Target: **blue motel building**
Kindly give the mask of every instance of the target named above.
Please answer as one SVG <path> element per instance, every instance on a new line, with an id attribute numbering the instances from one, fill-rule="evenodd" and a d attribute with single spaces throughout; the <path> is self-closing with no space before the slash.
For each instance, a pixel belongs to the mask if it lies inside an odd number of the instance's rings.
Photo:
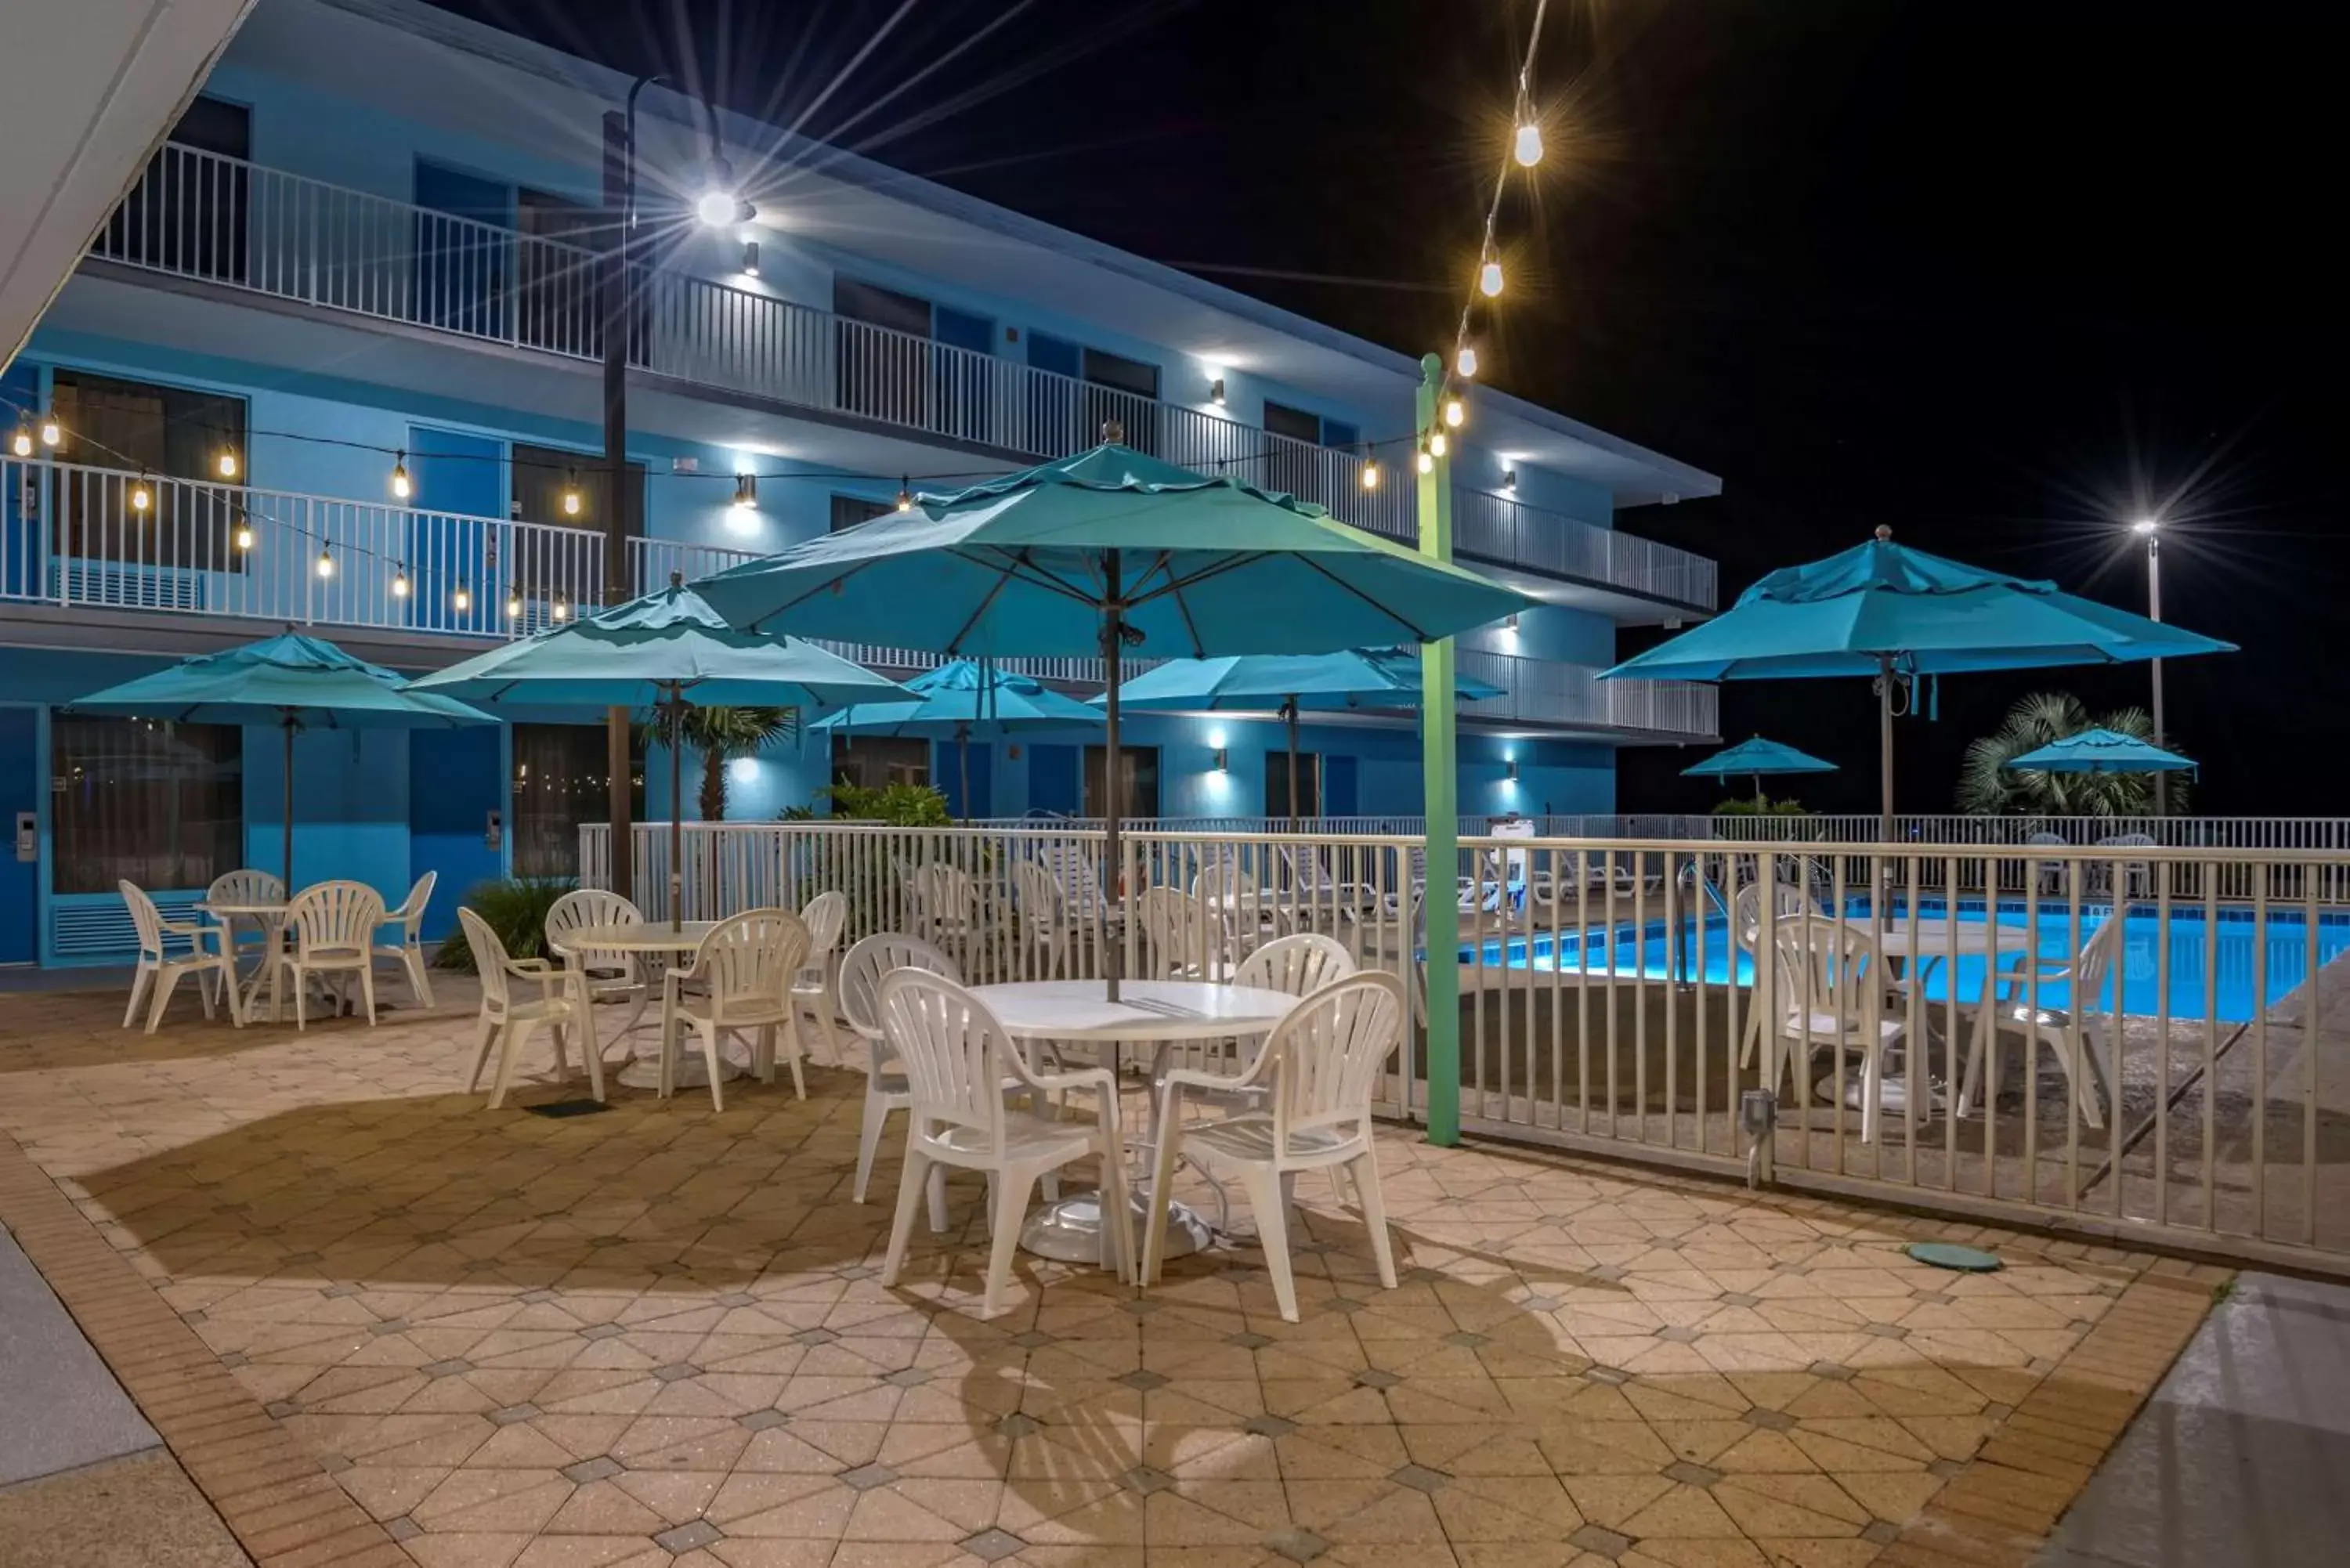
<path id="1" fill-rule="evenodd" d="M 120 878 L 182 905 L 237 865 L 276 866 L 286 780 L 276 732 L 75 715 L 72 700 L 172 661 L 296 627 L 398 670 L 426 672 L 598 603 L 615 520 L 634 588 L 701 575 L 887 510 L 903 486 L 942 491 L 1091 445 L 1113 421 L 1131 446 L 1325 504 L 1340 521 L 1404 541 L 1418 536 L 1410 446 L 1418 360 L 1156 264 L 743 118 L 718 117 L 756 215 L 707 226 L 691 210 L 709 152 L 701 106 L 657 87 L 639 100 L 640 236 L 628 322 L 628 477 L 616 488 L 605 470 L 598 266 L 616 227 L 604 213 L 601 121 L 631 88 L 612 70 L 405 0 L 260 0 L 0 381 L 0 809 L 16 831 L 0 863 L 0 965 L 120 962 L 134 946 Z M 1716 739 L 1711 689 L 1594 679 L 1616 659 L 1618 628 L 1680 624 L 1715 610 L 1714 563 L 1639 536 L 1639 509 L 1718 494 L 1717 478 L 1566 416 L 1478 387 L 1450 464 L 1458 558 L 1534 595 L 1542 607 L 1461 638 L 1460 668 L 1503 693 L 1461 708 L 1460 802 L 1464 814 L 1609 814 L 1620 748 Z M 300 878 L 357 877 L 395 904 L 425 869 L 441 873 L 427 937 L 443 933 L 465 888 L 487 877 L 576 873 L 581 824 L 603 819 L 607 763 L 603 726 L 556 711 L 470 731 L 308 731 L 294 747 L 294 826 Z M 1284 731 L 1273 715 L 1130 715 L 1121 768 L 1105 768 L 1097 729 L 974 744 L 964 793 L 948 745 L 802 733 L 727 769 L 729 818 L 769 820 L 833 781 L 933 780 L 966 815 L 1094 815 L 1110 776 L 1139 817 L 1277 815 L 1288 809 Z M 1419 744 L 1410 715 L 1350 714 L 1304 727 L 1303 811 L 1326 818 L 1418 813 Z M 880 621 L 844 654 L 899 679 L 937 663 Z M 1081 696 L 1101 689 L 1096 661 L 1052 659 L 1022 667 Z M 649 765 L 640 813 L 666 816 L 668 768 Z"/>

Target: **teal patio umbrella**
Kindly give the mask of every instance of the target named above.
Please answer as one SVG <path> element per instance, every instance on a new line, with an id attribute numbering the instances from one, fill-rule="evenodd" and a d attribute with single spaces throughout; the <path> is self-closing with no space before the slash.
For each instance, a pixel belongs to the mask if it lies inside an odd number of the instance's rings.
<path id="1" fill-rule="evenodd" d="M 812 709 L 906 696 L 904 687 L 803 640 L 737 630 L 672 575 L 669 587 L 479 655 L 410 683 L 410 690 L 490 706 L 575 707 L 600 712 L 612 707 L 664 713 L 671 722 L 671 923 L 674 929 L 681 918 L 681 718 L 691 706 L 769 705 Z M 614 845 L 614 857 L 628 853 L 627 845 Z"/>
<path id="2" fill-rule="evenodd" d="M 1125 682 L 1118 700 L 1125 707 L 1185 711 L 1274 708 L 1286 723 L 1288 747 L 1289 817 L 1298 819 L 1298 748 L 1300 711 L 1418 708 L 1422 695 L 1418 656 L 1409 649 L 1349 649 L 1329 654 L 1254 655 L 1168 661 Z M 1477 701 L 1503 695 L 1502 689 L 1462 674 L 1455 681 L 1457 701 Z"/>
<path id="3" fill-rule="evenodd" d="M 2147 774 L 2193 770 L 2198 765 L 2190 759 L 2154 745 L 2149 742 L 2115 731 L 2095 728 L 2067 736 L 2008 761 L 2003 766 L 2012 770 L 2052 773 L 2118 774 Z"/>
<path id="4" fill-rule="evenodd" d="M 1795 748 L 1756 735 L 1682 770 L 1683 776 L 1706 776 L 1727 779 L 1743 774 L 1752 777 L 1758 800 L 1762 796 L 1761 778 L 1765 775 L 1812 774 L 1838 771 L 1836 764 L 1807 754 Z"/>
<path id="5" fill-rule="evenodd" d="M 1108 444 L 983 483 L 729 569 L 694 585 L 735 626 L 847 639 L 874 639 L 976 657 L 1100 655 L 1106 667 L 1106 753 L 1118 756 L 1120 665 L 1128 647 L 1160 657 L 1318 653 L 1352 647 L 1427 642 L 1519 611 L 1534 602 L 1514 591 L 1330 519 L 1323 508 L 1222 477 L 1206 477 L 1118 444 L 1113 425 Z M 1119 865 L 1119 810 L 1114 791 L 1106 791 L 1105 856 Z"/>
<path id="6" fill-rule="evenodd" d="M 68 705 L 71 711 L 105 715 L 158 718 L 181 722 L 277 726 L 284 735 L 285 803 L 281 865 L 288 890 L 293 890 L 293 742 L 296 731 L 306 729 L 431 728 L 495 722 L 494 718 L 449 697 L 411 691 L 402 675 L 351 656 L 330 641 L 290 631 L 255 642 L 182 659 L 166 669 L 90 694 Z"/>
<path id="7" fill-rule="evenodd" d="M 993 734 L 1100 723 L 1102 713 L 1086 703 L 1055 691 L 1032 677 L 1006 672 L 992 665 L 960 659 L 905 682 L 905 691 L 917 695 L 915 701 L 860 701 L 815 722 L 811 728 L 824 732 L 948 738 L 956 742 L 964 815 L 970 815 L 969 742 L 973 731 Z"/>
<path id="8" fill-rule="evenodd" d="M 1603 672 L 1603 676 L 1700 680 L 1873 676 L 1879 700 L 1881 838 L 1890 840 L 1893 806 L 1892 724 L 1897 685 L 1914 695 L 1917 679 L 1951 673 L 2150 660 L 2234 649 L 2231 645 L 2060 591 L 2053 583 L 1989 572 L 1891 543 L 1891 529 L 1879 526 L 1872 541 L 1818 562 L 1774 571 L 1750 587 L 1724 614 Z"/>

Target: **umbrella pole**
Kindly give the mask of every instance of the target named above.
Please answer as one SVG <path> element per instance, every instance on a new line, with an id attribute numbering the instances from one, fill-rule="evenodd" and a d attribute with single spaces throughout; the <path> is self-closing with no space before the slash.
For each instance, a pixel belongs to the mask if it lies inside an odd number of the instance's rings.
<path id="1" fill-rule="evenodd" d="M 1292 832 L 1298 831 L 1299 806 L 1300 803 L 1298 772 L 1299 748 L 1299 718 L 1297 700 L 1293 694 L 1284 704 L 1287 726 L 1288 755 L 1288 805 L 1289 827 Z"/>
<path id="2" fill-rule="evenodd" d="M 1108 914 L 1111 899 L 1125 900 L 1120 829 L 1120 708 L 1122 620 L 1119 550 L 1106 551 L 1106 585 L 1100 644 L 1107 679 L 1104 791 L 1105 896 L 1102 901 L 1103 921 L 1100 943 L 1107 1001 L 1119 1002 L 1122 951 L 1109 939 Z"/>
<path id="3" fill-rule="evenodd" d="M 956 731 L 960 786 L 961 816 L 966 825 L 972 820 L 971 776 L 969 767 L 969 725 L 958 723 Z"/>
<path id="4" fill-rule="evenodd" d="M 684 706 L 680 684 L 671 682 L 670 749 L 671 753 L 671 818 L 670 840 L 669 888 L 670 922 L 672 932 L 681 929 L 681 757 L 683 736 Z"/>
<path id="5" fill-rule="evenodd" d="M 1893 660 L 1888 655 L 1879 659 L 1880 672 L 1877 684 L 1879 697 L 1880 767 L 1881 803 L 1880 811 L 1880 842 L 1890 843 L 1893 837 L 1894 795 L 1894 739 L 1892 693 L 1894 682 Z"/>
<path id="6" fill-rule="evenodd" d="M 281 862 L 286 894 L 289 898 L 295 891 L 293 863 L 294 742 L 296 722 L 289 712 L 282 724 L 284 773 L 283 786 L 282 855 Z"/>

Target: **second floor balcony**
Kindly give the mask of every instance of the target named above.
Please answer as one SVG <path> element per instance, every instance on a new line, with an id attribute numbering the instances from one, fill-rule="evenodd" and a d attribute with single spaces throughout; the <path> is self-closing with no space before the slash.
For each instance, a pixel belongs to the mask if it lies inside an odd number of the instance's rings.
<path id="1" fill-rule="evenodd" d="M 657 265 L 630 275 L 627 360 L 640 374 L 688 395 L 730 396 L 783 414 L 920 441 L 1010 463 L 1056 457 L 1088 446 L 1114 421 L 1129 444 L 1199 472 L 1225 474 L 1322 504 L 1340 521 L 1402 541 L 1418 537 L 1408 458 L 1388 450 L 1378 483 L 1365 486 L 1365 452 L 1297 441 L 1194 409 L 837 315 L 751 288 Z M 605 329 L 598 294 L 601 252 L 169 143 L 92 243 L 88 265 L 235 292 L 288 306 L 577 363 L 601 359 Z M 1492 493 L 1456 489 L 1456 548 L 1464 558 L 1508 570 L 1535 594 L 1631 623 L 1712 613 L 1716 601 L 1715 564 L 1701 556 Z"/>
<path id="2" fill-rule="evenodd" d="M 598 531 L 48 461 L 0 458 L 0 641 L 157 652 L 189 651 L 293 625 L 340 638 L 361 633 L 371 654 L 414 667 L 436 665 L 561 622 L 600 602 L 607 536 Z M 1625 739 L 1703 740 L 1715 732 L 1714 690 L 1674 681 L 1597 681 L 1594 669 L 1462 648 L 1461 670 L 1503 688 L 1503 696 L 1464 706 L 1464 716 L 1488 723 Z M 690 581 L 751 558 L 754 553 L 658 537 L 627 540 L 629 592 L 648 592 L 678 573 Z M 825 645 L 855 661 L 899 675 L 937 666 L 944 656 L 894 645 L 879 625 L 871 642 Z M 1006 659 L 1006 668 L 1075 687 L 1099 689 L 1107 675 L 1097 658 Z M 202 639 L 165 634 L 202 628 Z"/>

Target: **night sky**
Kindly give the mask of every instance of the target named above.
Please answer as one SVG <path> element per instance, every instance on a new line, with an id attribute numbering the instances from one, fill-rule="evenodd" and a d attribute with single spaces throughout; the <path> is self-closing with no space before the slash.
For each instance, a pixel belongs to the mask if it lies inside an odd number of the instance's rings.
<path id="1" fill-rule="evenodd" d="M 2165 618 L 2243 644 L 2244 652 L 2168 666 L 2168 725 L 2175 745 L 2205 762 L 2198 812 L 2337 814 L 2350 675 L 2345 527 L 2343 265 L 2325 214 L 2339 202 L 2342 86 L 2316 5 L 2105 0 L 1969 5 L 1880 0 L 1553 0 L 1536 67 L 1537 96 L 1555 115 L 1538 198 L 1504 208 L 1512 288 L 1487 342 L 1485 379 L 1723 476 L 1723 498 L 1622 514 L 1623 526 L 1717 558 L 1726 601 L 1762 572 L 1855 545 L 1883 523 L 1903 542 L 2144 609 L 2143 553 L 2122 524 L 2151 507 L 2165 514 Z M 968 192 L 1414 353 L 1449 345 L 1509 114 L 1511 77 L 1533 2 L 1273 0 L 754 5 L 467 0 L 451 7 L 627 69 L 694 70 L 725 101 Z M 1723 689 L 1724 737 L 1764 732 L 1846 765 L 1794 792 L 1815 809 L 1875 809 L 1875 711 L 1865 681 L 1734 683 Z M 2147 701 L 2144 668 L 1946 679 L 1939 722 L 1899 724 L 1903 808 L 1949 810 L 1960 751 L 2024 691 L 2071 689 L 2095 708 Z M 1677 774 L 1700 751 L 1627 749 L 1618 794 L 1625 809 L 1704 809 L 1719 792 Z M 1626 654 L 1662 634 L 1626 633 Z"/>

